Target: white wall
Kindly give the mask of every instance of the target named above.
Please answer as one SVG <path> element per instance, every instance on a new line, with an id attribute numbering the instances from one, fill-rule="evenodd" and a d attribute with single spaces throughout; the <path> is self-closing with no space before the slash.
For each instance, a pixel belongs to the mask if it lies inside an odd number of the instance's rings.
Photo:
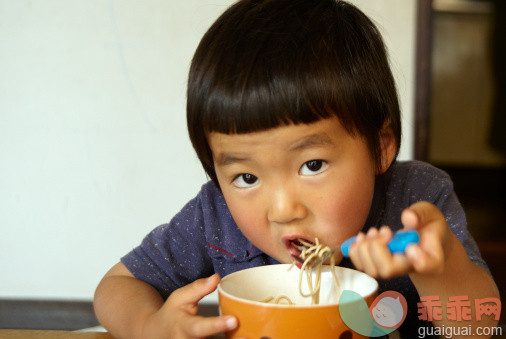
<path id="1" fill-rule="evenodd" d="M 169 220 L 197 191 L 206 178 L 194 154 L 186 133 L 185 110 L 186 75 L 192 54 L 200 38 L 210 24 L 233 1 L 227 0 L 146 0 L 142 1 L 66 0 L 42 0 L 22 1 L 0 0 L 0 297 L 18 297 L 91 299 L 95 287 L 102 275 L 124 254 L 139 243 L 143 236 L 154 227 Z M 413 102 L 415 0 L 356 0 L 379 23 L 389 45 L 405 118 L 402 158 L 411 158 Z"/>

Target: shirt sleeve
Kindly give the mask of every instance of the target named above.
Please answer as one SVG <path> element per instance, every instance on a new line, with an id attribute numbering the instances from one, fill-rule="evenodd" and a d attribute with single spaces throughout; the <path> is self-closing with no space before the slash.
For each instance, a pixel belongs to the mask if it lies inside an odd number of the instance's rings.
<path id="1" fill-rule="evenodd" d="M 202 193 L 186 204 L 183 208 L 169 223 L 158 226 L 145 237 L 140 245 L 123 257 L 121 261 L 136 278 L 145 282 L 156 288 L 165 300 L 174 290 L 200 278 L 207 277 L 213 274 L 213 266 L 206 249 L 205 229 L 202 206 Z"/>

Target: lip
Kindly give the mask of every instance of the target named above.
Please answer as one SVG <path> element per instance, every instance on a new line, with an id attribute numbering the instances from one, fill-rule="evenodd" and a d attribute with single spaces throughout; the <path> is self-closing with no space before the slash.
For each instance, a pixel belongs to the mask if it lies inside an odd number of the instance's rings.
<path id="1" fill-rule="evenodd" d="M 292 243 L 293 241 L 297 241 L 300 239 L 302 239 L 308 242 L 309 242 L 313 243 L 310 237 L 304 235 L 298 234 L 289 234 L 291 235 L 286 235 L 281 238 L 283 243 L 287 249 L 292 248 L 293 248 Z"/>
<path id="2" fill-rule="evenodd" d="M 303 239 L 307 241 L 312 243 L 313 241 L 307 236 L 299 234 L 289 234 L 291 235 L 286 235 L 282 237 L 282 241 L 286 248 L 290 256 L 293 257 L 298 258 L 300 255 L 300 250 L 294 246 L 293 246 L 292 242 L 294 241 L 298 241 L 299 239 Z M 298 262 L 296 262 L 296 265 L 299 269 L 302 265 Z"/>

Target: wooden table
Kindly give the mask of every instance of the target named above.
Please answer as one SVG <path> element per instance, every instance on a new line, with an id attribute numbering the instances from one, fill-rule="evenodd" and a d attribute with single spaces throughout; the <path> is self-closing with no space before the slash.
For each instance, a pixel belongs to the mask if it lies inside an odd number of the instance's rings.
<path id="1" fill-rule="evenodd" d="M 102 332 L 89 332 L 67 331 L 43 330 L 30 330 L 8 329 L 0 329 L 0 339 L 9 338 L 14 338 L 12 339 L 21 338 L 54 338 L 58 339 L 61 338 L 94 339 L 110 339 L 114 338 L 108 333 Z"/>

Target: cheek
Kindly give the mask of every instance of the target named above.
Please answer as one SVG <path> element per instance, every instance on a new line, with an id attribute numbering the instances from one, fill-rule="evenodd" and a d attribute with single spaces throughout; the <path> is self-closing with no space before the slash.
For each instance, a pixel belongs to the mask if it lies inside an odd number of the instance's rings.
<path id="1" fill-rule="evenodd" d="M 219 172 L 217 173 L 223 195 L 227 204 L 227 206 L 235 222 L 243 234 L 257 247 L 265 251 L 264 249 L 259 247 L 258 245 L 264 243 L 266 238 L 269 239 L 272 237 L 268 236 L 269 228 L 266 222 L 264 207 L 261 200 L 247 195 L 243 195 L 236 192 L 223 182 L 222 177 Z"/>
<path id="2" fill-rule="evenodd" d="M 262 239 L 267 231 L 262 212 L 261 207 L 250 201 L 244 201 L 232 199 L 228 195 L 224 195 L 233 218 L 241 231 L 248 239 L 254 243 L 258 242 L 257 239 Z"/>
<path id="3" fill-rule="evenodd" d="M 369 214 L 370 209 L 374 192 L 374 176 L 370 176 L 366 175 L 359 178 L 354 178 L 345 182 L 341 182 L 329 187 L 329 191 L 317 206 L 317 214 L 321 220 L 321 224 L 327 228 L 327 232 L 335 234 L 334 238 L 336 242 L 341 242 L 359 232 L 362 228 Z"/>

